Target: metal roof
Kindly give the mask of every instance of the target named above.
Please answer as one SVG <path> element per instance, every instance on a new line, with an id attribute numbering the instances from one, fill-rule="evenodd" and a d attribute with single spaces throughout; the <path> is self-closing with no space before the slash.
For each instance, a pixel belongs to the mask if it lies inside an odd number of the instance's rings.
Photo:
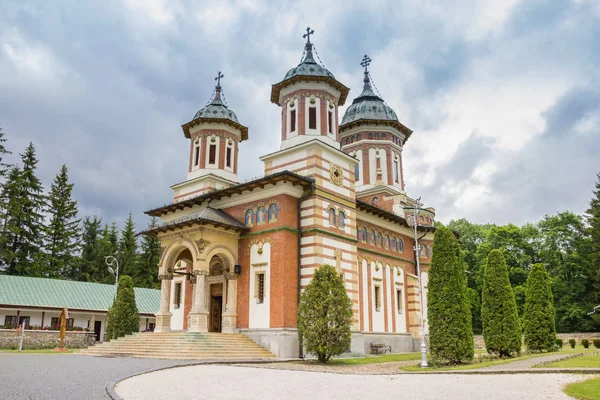
<path id="1" fill-rule="evenodd" d="M 0 275 L 0 306 L 13 306 L 51 308 L 60 308 L 65 307 L 76 310 L 107 311 L 113 302 L 115 293 L 115 285 L 43 278 Z M 160 290 L 141 288 L 135 288 L 136 305 L 140 314 L 155 314 L 160 307 Z"/>
<path id="2" fill-rule="evenodd" d="M 206 207 L 206 208 L 198 212 L 187 215 L 173 220 L 151 229 L 141 232 L 141 234 L 156 234 L 177 228 L 198 223 L 202 224 L 205 223 L 212 224 L 229 229 L 233 229 L 239 231 L 244 231 L 249 229 L 245 224 L 240 222 L 225 212 L 211 207 Z"/>

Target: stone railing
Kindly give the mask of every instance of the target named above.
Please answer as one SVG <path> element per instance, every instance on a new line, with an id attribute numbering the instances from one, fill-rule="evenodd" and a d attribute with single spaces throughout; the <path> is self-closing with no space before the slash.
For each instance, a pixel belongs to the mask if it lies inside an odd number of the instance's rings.
<path id="1" fill-rule="evenodd" d="M 60 332 L 53 330 L 25 330 L 23 340 L 23 349 L 51 349 L 59 346 Z M 94 345 L 96 342 L 94 332 L 76 331 L 66 331 L 64 347 L 73 349 L 76 348 L 83 348 Z M 16 329 L 0 329 L 0 348 L 16 349 L 19 347 L 20 335 Z"/>
<path id="2" fill-rule="evenodd" d="M 600 332 L 590 332 L 586 333 L 558 333 L 557 337 L 562 339 L 564 342 L 564 346 L 569 346 L 567 341 L 571 338 L 576 338 L 577 346 L 581 346 L 581 340 L 585 338 L 591 340 L 596 338 L 600 338 Z M 481 350 L 485 349 L 485 344 L 482 335 L 475 335 L 474 337 L 475 349 Z"/>

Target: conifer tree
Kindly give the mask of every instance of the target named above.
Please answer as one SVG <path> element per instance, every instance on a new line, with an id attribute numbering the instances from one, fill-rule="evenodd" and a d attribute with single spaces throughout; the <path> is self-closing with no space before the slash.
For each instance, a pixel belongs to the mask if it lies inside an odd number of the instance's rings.
<path id="1" fill-rule="evenodd" d="M 66 165 L 63 165 L 59 174 L 56 176 L 51 188 L 47 204 L 47 213 L 49 217 L 49 222 L 45 229 L 45 260 L 48 272 L 48 276 L 56 277 L 60 276 L 65 277 L 72 275 L 73 262 L 75 253 L 78 247 L 79 229 L 80 220 L 76 219 L 77 215 L 77 202 L 72 199 L 72 194 L 73 184 L 68 183 L 68 173 Z"/>
<path id="2" fill-rule="evenodd" d="M 11 167 L 11 165 L 4 162 L 4 159 L 6 155 L 12 154 L 12 152 L 8 151 L 5 146 L 5 144 L 4 144 L 7 140 L 8 139 L 4 138 L 4 134 L 1 130 L 3 129 L 1 127 L 0 129 L 0 178 L 1 178 L 5 177 Z"/>
<path id="3" fill-rule="evenodd" d="M 91 217 L 86 216 L 83 220 L 82 226 L 81 245 L 81 253 L 77 270 L 71 272 L 70 278 L 89 282 L 98 282 L 98 276 L 99 240 L 101 221 L 97 216 Z"/>
<path id="4" fill-rule="evenodd" d="M 317 269 L 310 283 L 302 294 L 298 308 L 298 330 L 306 351 L 317 356 L 319 362 L 327 363 L 332 356 L 340 355 L 349 349 L 351 341 L 351 329 L 353 316 L 352 303 L 346 292 L 343 279 L 333 266 L 324 265 Z"/>
<path id="5" fill-rule="evenodd" d="M 532 265 L 526 284 L 526 298 L 523 322 L 524 338 L 525 344 L 530 351 L 550 351 L 554 349 L 556 336 L 555 327 L 555 311 L 551 286 L 549 277 L 543 264 L 537 264 Z"/>
<path id="6" fill-rule="evenodd" d="M 127 335 L 139 331 L 140 319 L 138 309 L 136 304 L 134 287 L 132 279 L 126 275 L 122 275 L 119 280 L 116 298 L 107 315 L 106 338 L 109 340 Z"/>
<path id="7" fill-rule="evenodd" d="M 96 258 L 96 273 L 94 276 L 95 282 L 114 283 L 114 278 L 108 271 L 105 262 L 105 257 L 111 255 L 118 256 L 118 236 L 116 224 L 113 220 L 112 225 L 105 224 L 103 229 L 100 233 Z"/>
<path id="8" fill-rule="evenodd" d="M 118 257 L 120 272 L 130 275 L 136 285 L 140 277 L 137 249 L 138 245 L 135 229 L 135 225 L 133 221 L 132 213 L 130 212 L 123 228 L 119 240 Z"/>
<path id="9" fill-rule="evenodd" d="M 34 146 L 31 142 L 21 156 L 23 165 L 22 170 L 12 169 L 5 186 L 11 186 L 8 190 L 15 194 L 9 196 L 4 214 L 4 224 L 0 245 L 2 256 L 7 273 L 16 275 L 35 276 L 47 276 L 47 272 L 43 266 L 41 258 L 41 251 L 43 224 L 42 212 L 45 204 L 42 184 L 35 174 L 37 163 Z"/>
<path id="10" fill-rule="evenodd" d="M 494 248 L 488 255 L 484 273 L 484 284 L 482 294 L 482 315 L 483 335 L 486 347 L 489 353 L 501 356 L 509 356 L 513 353 L 519 353 L 521 348 L 521 333 L 514 294 L 510 284 L 505 258 L 500 250 Z"/>
<path id="11" fill-rule="evenodd" d="M 429 271 L 428 288 L 428 317 L 431 353 L 434 359 L 443 360 L 451 364 L 461 363 L 470 361 L 474 354 L 474 347 L 470 305 L 467 290 L 467 282 L 465 274 L 465 265 L 460 258 L 460 250 L 459 245 L 452 232 L 444 226 L 439 226 L 436 231 L 434 237 L 431 266 Z"/>
<path id="12" fill-rule="evenodd" d="M 587 258 L 588 267 L 586 272 L 592 284 L 593 291 L 592 296 L 593 306 L 600 305 L 600 173 L 598 173 L 595 185 L 595 190 L 593 190 L 593 196 L 590 202 L 590 206 L 586 213 L 588 225 L 589 247 Z"/>
<path id="13" fill-rule="evenodd" d="M 141 245 L 140 266 L 141 278 L 138 285 L 140 287 L 154 288 L 158 289 L 160 286 L 158 282 L 158 266 L 160 259 L 160 253 L 161 251 L 160 242 L 157 237 L 150 235 L 144 235 Z M 158 225 L 156 218 L 153 217 L 148 228 L 151 229 L 156 228 Z"/>

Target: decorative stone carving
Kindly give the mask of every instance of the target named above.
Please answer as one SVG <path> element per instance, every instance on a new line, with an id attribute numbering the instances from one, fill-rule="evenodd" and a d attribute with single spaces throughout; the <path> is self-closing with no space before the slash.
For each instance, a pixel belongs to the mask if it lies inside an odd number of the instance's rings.
<path id="1" fill-rule="evenodd" d="M 343 171 L 341 166 L 333 163 L 330 163 L 330 181 L 336 185 L 341 186 L 343 185 Z"/>
<path id="2" fill-rule="evenodd" d="M 158 280 L 172 280 L 173 278 L 173 274 L 159 274 L 158 278 L 160 279 Z"/>
<path id="3" fill-rule="evenodd" d="M 208 240 L 200 239 L 195 242 L 195 243 L 197 247 L 199 255 L 200 254 L 202 254 L 206 248 L 207 247 L 212 243 Z"/>

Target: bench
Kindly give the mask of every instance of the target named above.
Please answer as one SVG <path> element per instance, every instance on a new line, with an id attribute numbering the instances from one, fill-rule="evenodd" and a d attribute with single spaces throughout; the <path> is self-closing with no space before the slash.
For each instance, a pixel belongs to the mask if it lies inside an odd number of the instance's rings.
<path id="1" fill-rule="evenodd" d="M 371 354 L 384 354 L 388 351 L 391 355 L 391 347 L 390 345 L 386 345 L 383 343 L 372 343 L 370 344 L 371 350 Z"/>

